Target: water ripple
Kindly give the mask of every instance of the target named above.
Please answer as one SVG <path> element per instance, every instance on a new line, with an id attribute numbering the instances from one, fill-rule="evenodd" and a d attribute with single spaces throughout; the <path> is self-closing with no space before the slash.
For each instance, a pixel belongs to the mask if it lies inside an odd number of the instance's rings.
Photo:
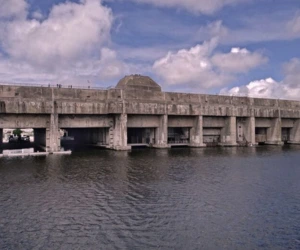
<path id="1" fill-rule="evenodd" d="M 0 249 L 7 249 L 234 249 L 300 249 L 300 161 L 299 146 L 287 147 L 227 148 L 152 150 L 135 150 L 131 152 L 93 151 L 75 153 L 71 156 L 52 156 L 37 158 L 0 159 Z"/>

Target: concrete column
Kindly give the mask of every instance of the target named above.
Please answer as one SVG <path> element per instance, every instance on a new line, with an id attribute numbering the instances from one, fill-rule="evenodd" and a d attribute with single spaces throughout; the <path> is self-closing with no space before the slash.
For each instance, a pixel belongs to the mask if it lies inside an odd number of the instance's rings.
<path id="1" fill-rule="evenodd" d="M 155 148 L 170 148 L 170 145 L 168 145 L 168 115 L 161 115 L 159 119 L 159 126 L 160 127 L 156 128 L 155 135 L 155 144 L 152 146 Z"/>
<path id="2" fill-rule="evenodd" d="M 58 114 L 55 112 L 50 115 L 50 123 L 48 128 L 46 128 L 46 150 L 49 152 L 55 152 L 60 151 L 61 144 L 60 143 L 60 137 L 58 121 Z"/>
<path id="3" fill-rule="evenodd" d="M 0 148 L 2 146 L 3 142 L 3 129 L 0 129 Z"/>
<path id="4" fill-rule="evenodd" d="M 190 147 L 203 147 L 207 146 L 203 143 L 203 116 L 196 116 L 195 118 L 194 125 L 191 129 L 190 132 Z"/>
<path id="5" fill-rule="evenodd" d="M 117 114 L 119 115 L 115 115 L 114 119 L 113 136 L 113 142 L 112 149 L 117 150 L 130 150 L 132 146 L 128 146 L 127 143 L 127 114 Z"/>
<path id="6" fill-rule="evenodd" d="M 236 124 L 236 117 L 232 116 L 225 118 L 225 126 L 222 128 L 221 133 L 221 143 L 218 144 L 221 146 L 235 146 L 237 145 L 237 141 Z"/>
<path id="7" fill-rule="evenodd" d="M 274 145 L 281 145 L 285 144 L 282 141 L 281 134 L 282 130 L 281 125 L 281 118 L 273 118 L 271 121 L 271 125 L 267 130 L 267 140 L 265 143 L 265 144 Z"/>
<path id="8" fill-rule="evenodd" d="M 255 117 L 251 116 L 251 117 L 246 118 L 245 122 L 245 126 L 244 135 L 247 142 L 249 146 L 254 145 L 256 144 L 255 137 Z"/>
<path id="9" fill-rule="evenodd" d="M 294 125 L 292 129 L 291 127 L 290 136 L 290 141 L 287 143 L 296 144 L 300 144 L 300 119 L 298 119 L 294 121 Z"/>

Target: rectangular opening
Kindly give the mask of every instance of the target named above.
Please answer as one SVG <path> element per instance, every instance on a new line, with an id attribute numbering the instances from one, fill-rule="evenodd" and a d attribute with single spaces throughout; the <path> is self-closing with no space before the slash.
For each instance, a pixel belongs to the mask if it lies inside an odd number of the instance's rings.
<path id="1" fill-rule="evenodd" d="M 169 127 L 168 130 L 168 144 L 188 144 L 190 140 L 190 128 L 183 127 L 185 128 L 179 127 Z"/>

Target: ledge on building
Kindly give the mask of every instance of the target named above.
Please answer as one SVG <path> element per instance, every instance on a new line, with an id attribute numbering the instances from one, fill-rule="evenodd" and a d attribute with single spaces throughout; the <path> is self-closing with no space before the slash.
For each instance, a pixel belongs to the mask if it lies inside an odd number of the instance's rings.
<path id="1" fill-rule="evenodd" d="M 128 145 L 126 146 L 115 146 L 110 149 L 112 149 L 118 151 L 129 151 L 133 148 L 132 147 Z"/>
<path id="2" fill-rule="evenodd" d="M 158 149 L 166 149 L 171 148 L 171 145 L 167 144 L 153 144 L 152 147 Z"/>
<path id="3" fill-rule="evenodd" d="M 187 146 L 194 148 L 201 148 L 206 147 L 206 144 L 200 143 L 191 143 Z"/>
<path id="4" fill-rule="evenodd" d="M 287 144 L 289 144 L 300 145 L 300 141 L 288 141 Z"/>
<path id="5" fill-rule="evenodd" d="M 217 144 L 219 145 L 217 146 L 226 147 L 234 147 L 239 146 L 238 143 L 234 142 L 222 142 Z"/>
<path id="6" fill-rule="evenodd" d="M 263 144 L 268 145 L 284 145 L 284 142 L 280 141 L 267 141 Z"/>

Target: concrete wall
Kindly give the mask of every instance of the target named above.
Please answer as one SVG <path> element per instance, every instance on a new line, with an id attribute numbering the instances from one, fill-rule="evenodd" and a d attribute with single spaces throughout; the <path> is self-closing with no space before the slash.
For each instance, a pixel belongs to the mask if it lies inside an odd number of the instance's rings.
<path id="1" fill-rule="evenodd" d="M 279 113 L 282 118 L 300 118 L 300 102 L 283 100 L 254 98 L 211 95 L 192 94 L 163 92 L 153 91 L 112 89 L 108 90 L 102 90 L 38 87 L 24 87 L 0 85 L 0 113 L 40 114 L 51 113 L 54 103 L 57 107 L 58 114 L 118 114 L 122 113 L 131 114 L 143 114 L 160 115 L 167 114 L 171 115 L 194 116 L 198 115 L 209 116 L 220 116 L 253 117 L 272 118 L 279 117 Z"/>
<path id="2" fill-rule="evenodd" d="M 49 126 L 50 119 L 50 115 L 44 115 L 40 114 L 40 115 L 17 114 L 0 114 L 0 128 L 13 128 L 11 129 L 18 128 L 45 128 Z"/>
<path id="3" fill-rule="evenodd" d="M 293 119 L 281 119 L 281 127 L 286 128 L 293 128 L 294 126 L 294 124 L 295 120 Z"/>
<path id="4" fill-rule="evenodd" d="M 146 115 L 128 115 L 127 119 L 128 119 L 127 123 L 127 127 L 130 128 L 155 128 L 159 127 L 159 116 L 155 115 L 154 116 Z"/>
<path id="5" fill-rule="evenodd" d="M 255 127 L 260 128 L 258 127 L 266 128 L 270 127 L 272 123 L 271 120 L 272 119 L 266 118 L 256 118 L 255 121 Z"/>
<path id="6" fill-rule="evenodd" d="M 60 115 L 59 118 L 59 127 L 62 128 L 102 128 L 106 127 L 106 128 L 110 127 L 110 123 L 114 120 L 112 116 L 104 115 Z"/>
<path id="7" fill-rule="evenodd" d="M 168 116 L 168 127 L 187 127 L 191 128 L 194 127 L 195 119 L 195 117 L 191 116 Z"/>

